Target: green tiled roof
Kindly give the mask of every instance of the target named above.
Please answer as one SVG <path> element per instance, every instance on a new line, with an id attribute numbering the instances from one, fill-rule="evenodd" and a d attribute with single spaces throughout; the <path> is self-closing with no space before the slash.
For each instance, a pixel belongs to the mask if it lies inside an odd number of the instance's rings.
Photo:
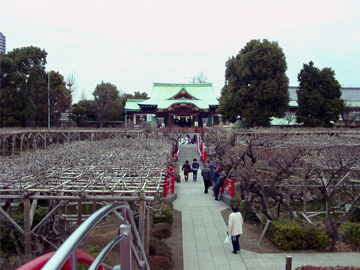
<path id="1" fill-rule="evenodd" d="M 128 99 L 125 105 L 125 109 L 128 110 L 138 110 L 140 109 L 138 103 L 140 103 L 146 100 L 147 99 Z"/>
<path id="2" fill-rule="evenodd" d="M 132 100 L 127 100 L 125 107 L 126 110 L 140 110 L 139 104 L 144 105 L 157 105 L 157 109 L 167 109 L 174 104 L 181 103 L 179 104 L 187 103 L 191 104 L 201 109 L 209 109 L 209 105 L 218 105 L 218 101 L 216 98 L 215 93 L 213 87 L 211 83 L 191 83 L 186 84 L 182 83 L 154 83 L 151 94 L 150 95 L 150 99 L 138 101 Z M 193 99 L 182 97 L 178 99 L 172 99 L 183 90 L 185 90 L 188 95 Z"/>

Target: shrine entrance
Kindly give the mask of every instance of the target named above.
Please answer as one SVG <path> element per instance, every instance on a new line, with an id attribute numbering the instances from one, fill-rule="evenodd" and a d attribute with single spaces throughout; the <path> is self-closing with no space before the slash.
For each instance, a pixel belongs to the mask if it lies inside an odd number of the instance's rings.
<path id="1" fill-rule="evenodd" d="M 174 124 L 175 126 L 184 127 L 190 127 L 194 126 L 192 125 L 193 119 L 192 121 L 191 117 L 187 117 L 175 116 L 174 119 Z"/>

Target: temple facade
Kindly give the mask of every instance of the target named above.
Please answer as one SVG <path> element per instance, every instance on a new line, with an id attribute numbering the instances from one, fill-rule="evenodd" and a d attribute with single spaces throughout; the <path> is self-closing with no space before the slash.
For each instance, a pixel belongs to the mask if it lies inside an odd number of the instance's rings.
<path id="1" fill-rule="evenodd" d="M 220 121 L 220 116 L 216 111 L 219 105 L 213 87 L 211 83 L 154 83 L 152 89 L 149 99 L 128 99 L 125 105 L 125 123 L 135 125 L 141 125 L 145 123 L 155 123 L 159 127 L 166 127 L 170 128 L 177 127 L 184 127 L 195 128 L 207 126 L 218 125 Z"/>

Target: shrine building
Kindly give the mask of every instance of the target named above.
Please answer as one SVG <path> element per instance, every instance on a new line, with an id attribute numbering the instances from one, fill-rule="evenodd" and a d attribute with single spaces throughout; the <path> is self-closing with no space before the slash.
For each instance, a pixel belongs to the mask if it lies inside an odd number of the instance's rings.
<path id="1" fill-rule="evenodd" d="M 152 89 L 149 99 L 128 99 L 125 105 L 125 121 L 128 125 L 131 121 L 131 125 L 141 125 L 145 123 L 156 123 L 158 126 L 170 128 L 174 127 L 195 128 L 207 126 L 218 125 L 220 116 L 216 111 L 219 105 L 218 101 L 216 98 L 212 83 L 154 83 Z"/>

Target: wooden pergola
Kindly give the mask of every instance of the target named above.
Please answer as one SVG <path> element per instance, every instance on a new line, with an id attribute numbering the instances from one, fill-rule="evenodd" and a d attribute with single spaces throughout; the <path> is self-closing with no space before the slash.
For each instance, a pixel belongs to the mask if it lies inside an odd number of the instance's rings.
<path id="1" fill-rule="evenodd" d="M 150 214 L 153 203 L 163 191 L 163 177 L 166 173 L 166 164 L 171 160 L 171 141 L 154 133 L 148 134 L 142 130 L 117 130 L 113 129 L 99 130 L 10 130 L 1 134 L 3 154 L 6 148 L 12 149 L 10 156 L 0 158 L 0 198 L 2 202 L 0 209 L 0 217 L 8 220 L 14 228 L 24 235 L 25 253 L 29 252 L 34 248 L 33 237 L 45 240 L 46 236 L 42 232 L 42 227 L 51 222 L 53 227 L 57 229 L 60 235 L 65 228 L 65 224 L 70 221 L 80 224 L 85 217 L 81 210 L 75 215 L 69 215 L 63 211 L 67 205 L 75 204 L 79 211 L 85 203 L 91 205 L 95 212 L 98 204 L 104 205 L 116 201 L 134 202 L 138 208 L 139 220 L 139 232 L 146 250 L 148 246 L 150 219 Z M 13 201 L 20 201 L 24 208 L 24 224 L 23 228 L 13 220 L 8 212 Z M 32 226 L 32 221 L 39 201 L 49 201 L 49 206 L 46 216 L 36 226 Z M 124 218 L 118 213 L 113 213 L 121 219 Z M 47 150 L 30 151 L 40 148 Z M 32 140 L 36 145 L 30 144 Z"/>

